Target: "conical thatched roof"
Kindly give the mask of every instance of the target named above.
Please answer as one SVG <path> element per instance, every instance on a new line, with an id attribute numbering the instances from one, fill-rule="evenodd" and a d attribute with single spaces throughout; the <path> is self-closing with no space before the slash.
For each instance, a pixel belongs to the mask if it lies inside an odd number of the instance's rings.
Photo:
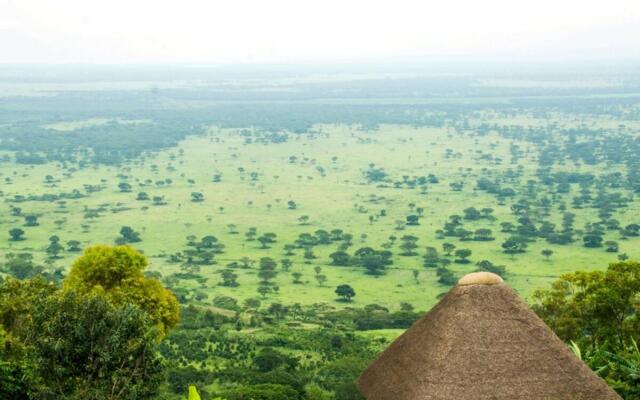
<path id="1" fill-rule="evenodd" d="M 622 399 L 571 352 L 568 348 L 502 280 L 498 275 L 479 273 L 466 276 L 431 310 L 395 341 L 364 372 L 358 382 L 358 387 L 368 400 L 425 400 L 436 399 L 467 400 L 522 400 L 605 400 Z"/>

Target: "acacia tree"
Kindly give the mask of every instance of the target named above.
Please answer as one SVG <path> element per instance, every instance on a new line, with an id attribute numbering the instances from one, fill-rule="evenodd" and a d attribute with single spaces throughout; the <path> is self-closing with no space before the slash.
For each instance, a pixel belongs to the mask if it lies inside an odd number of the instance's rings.
<path id="1" fill-rule="evenodd" d="M 19 228 L 14 228 L 8 231 L 8 232 L 10 236 L 10 241 L 20 241 L 25 240 L 24 235 L 25 234 L 24 230 L 23 230 Z"/>
<path id="2" fill-rule="evenodd" d="M 271 292 L 271 288 L 267 286 L 262 286 L 264 285 L 257 287 L 257 291 L 264 299 L 267 295 L 267 294 Z"/>
<path id="3" fill-rule="evenodd" d="M 408 256 L 414 256 L 418 254 L 414 250 L 418 247 L 417 243 L 418 239 L 416 236 L 410 235 L 406 235 L 401 238 L 402 242 L 399 247 L 404 251 L 399 255 Z"/>
<path id="4" fill-rule="evenodd" d="M 282 259 L 281 262 L 281 267 L 284 272 L 288 272 L 290 268 L 293 264 L 291 260 L 289 259 Z"/>
<path id="5" fill-rule="evenodd" d="M 200 192 L 191 192 L 191 201 L 194 202 L 203 202 L 204 200 L 204 195 Z"/>
<path id="6" fill-rule="evenodd" d="M 451 256 L 451 254 L 456 248 L 456 246 L 455 245 L 451 243 L 446 242 L 441 245 L 446 256 Z"/>
<path id="7" fill-rule="evenodd" d="M 247 241 L 253 241 L 256 239 L 257 233 L 257 229 L 254 227 L 250 227 L 248 231 L 246 232 L 245 233 L 245 237 Z"/>
<path id="8" fill-rule="evenodd" d="M 125 193 L 131 192 L 132 188 L 130 184 L 125 182 L 123 182 L 118 185 L 120 192 Z"/>
<path id="9" fill-rule="evenodd" d="M 387 266 L 392 264 L 391 257 L 392 253 L 388 251 L 378 251 L 368 247 L 358 249 L 355 253 L 355 262 L 364 267 L 367 271 L 367 273 L 376 276 L 384 274 Z"/>
<path id="10" fill-rule="evenodd" d="M 501 276 L 503 278 L 506 273 L 506 268 L 503 266 L 494 264 L 488 260 L 483 260 L 475 264 L 478 268 L 478 271 L 482 271 L 494 273 Z"/>
<path id="11" fill-rule="evenodd" d="M 455 285 L 457 281 L 456 277 L 448 268 L 444 267 L 439 267 L 436 271 L 436 273 L 438 277 L 438 282 L 444 285 L 451 286 Z"/>
<path id="12" fill-rule="evenodd" d="M 146 201 L 150 199 L 149 195 L 145 192 L 139 192 L 137 195 L 136 200 L 141 201 Z"/>
<path id="13" fill-rule="evenodd" d="M 618 252 L 619 248 L 619 246 L 617 242 L 615 241 L 607 241 L 603 244 L 606 246 L 606 251 L 609 252 L 614 252 L 612 253 Z"/>
<path id="14" fill-rule="evenodd" d="M 326 275 L 322 274 L 316 274 L 315 277 L 316 281 L 317 281 L 319 286 L 322 287 L 327 280 L 327 279 Z"/>
<path id="15" fill-rule="evenodd" d="M 63 251 L 64 247 L 59 243 L 61 239 L 56 235 L 54 235 L 49 238 L 50 244 L 46 249 L 46 253 L 52 258 L 57 258 L 59 253 Z"/>
<path id="16" fill-rule="evenodd" d="M 30 227 L 38 226 L 39 224 L 38 220 L 38 216 L 34 215 L 28 215 L 24 217 L 25 219 L 25 226 Z"/>
<path id="17" fill-rule="evenodd" d="M 81 244 L 79 241 L 75 240 L 71 240 L 67 241 L 67 251 L 72 252 L 79 252 L 82 250 L 80 246 Z"/>
<path id="18" fill-rule="evenodd" d="M 261 244 L 261 248 L 266 249 L 270 247 L 268 245 L 276 242 L 276 237 L 278 236 L 274 233 L 267 232 L 269 233 L 265 233 L 257 239 Z"/>
<path id="19" fill-rule="evenodd" d="M 302 277 L 302 273 L 297 271 L 295 272 L 293 272 L 292 275 L 294 279 L 293 282 L 295 284 L 300 284 L 302 283 L 300 279 Z"/>
<path id="20" fill-rule="evenodd" d="M 441 262 L 440 257 L 435 247 L 427 247 L 426 249 L 426 253 L 424 257 L 424 266 L 430 268 L 437 268 L 440 262 Z"/>
<path id="21" fill-rule="evenodd" d="M 595 234 L 588 234 L 583 237 L 584 246 L 587 247 L 591 248 L 600 247 L 602 246 L 603 239 L 601 235 Z"/>
<path id="22" fill-rule="evenodd" d="M 508 254 L 513 255 L 520 253 L 524 253 L 527 247 L 527 244 L 525 239 L 518 237 L 514 236 L 509 238 L 503 242 L 501 246 L 504 252 Z"/>
<path id="23" fill-rule="evenodd" d="M 141 242 L 139 241 L 143 240 L 139 238 L 139 233 L 134 230 L 129 226 L 123 226 L 120 231 L 121 237 L 116 239 L 116 244 L 123 245 L 121 244 Z"/>
<path id="24" fill-rule="evenodd" d="M 337 251 L 335 252 L 330 254 L 329 256 L 331 259 L 331 265 L 340 266 L 345 266 L 349 265 L 350 261 L 351 258 L 349 254 L 343 251 Z"/>
<path id="25" fill-rule="evenodd" d="M 271 280 L 278 274 L 276 269 L 277 265 L 276 261 L 268 257 L 264 257 L 260 259 L 259 266 L 258 277 L 261 278 L 261 285 L 267 286 L 271 284 Z"/>
<path id="26" fill-rule="evenodd" d="M 342 284 L 336 287 L 335 293 L 343 300 L 341 301 L 351 302 L 353 297 L 355 297 L 356 293 L 355 291 L 350 285 L 346 284 Z"/>
<path id="27" fill-rule="evenodd" d="M 224 269 L 226 270 L 223 270 L 221 275 L 222 281 L 219 285 L 230 287 L 235 287 L 239 286 L 238 282 L 237 281 L 238 275 L 233 272 L 233 271 L 229 269 Z"/>
<path id="28" fill-rule="evenodd" d="M 406 217 L 406 225 L 411 226 L 415 226 L 420 225 L 419 221 L 420 217 L 418 215 L 412 214 L 407 216 Z"/>
<path id="29" fill-rule="evenodd" d="M 455 251 L 454 255 L 457 257 L 455 261 L 457 263 L 465 264 L 470 262 L 467 258 L 471 256 L 472 252 L 470 249 L 459 249 Z"/>
<path id="30" fill-rule="evenodd" d="M 315 259 L 316 257 L 314 253 L 313 252 L 313 246 L 305 246 L 304 251 L 304 258 L 308 260 Z"/>

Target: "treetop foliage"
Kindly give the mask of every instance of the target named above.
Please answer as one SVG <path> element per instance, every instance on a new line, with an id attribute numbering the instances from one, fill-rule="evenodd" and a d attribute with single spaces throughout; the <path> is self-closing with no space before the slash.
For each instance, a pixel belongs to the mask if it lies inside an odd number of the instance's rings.
<path id="1" fill-rule="evenodd" d="M 578 272 L 563 275 L 555 281 L 550 289 L 537 291 L 534 296 L 537 302 L 534 306 L 535 310 L 551 328 L 564 340 L 571 343 L 573 351 L 616 390 L 624 398 L 628 400 L 640 399 L 640 352 L 637 345 L 640 335 L 640 264 L 634 260 L 610 264 L 606 271 Z"/>
<path id="2" fill-rule="evenodd" d="M 87 249 L 72 267 L 72 273 L 63 281 L 63 288 L 42 276 L 21 280 L 10 277 L 0 281 L 0 399 L 63 400 L 91 399 L 100 400 L 136 400 L 156 398 L 164 378 L 164 363 L 158 351 L 160 340 L 178 322 L 178 305 L 175 297 L 154 278 L 146 278 L 142 273 L 148 262 L 143 255 L 129 247 L 94 246 Z"/>
<path id="3" fill-rule="evenodd" d="M 179 319 L 179 307 L 175 296 L 156 279 L 151 277 L 145 277 L 144 270 L 148 264 L 146 257 L 129 246 L 109 246 L 100 245 L 87 248 L 82 256 L 75 261 L 64 284 L 65 289 L 69 289 L 85 294 L 92 293 L 103 294 L 114 304 L 119 306 L 129 303 L 133 303 L 148 313 L 159 329 L 161 336 L 176 325 Z"/>
<path id="4" fill-rule="evenodd" d="M 572 340 L 592 348 L 603 346 L 612 349 L 621 349 L 633 340 L 640 341 L 640 263 L 635 261 L 611 263 L 606 271 L 596 271 L 588 272 L 580 271 L 563 275 L 547 290 L 540 290 L 535 293 L 534 297 L 537 302 L 534 306 L 536 311 L 561 338 L 567 341 Z"/>

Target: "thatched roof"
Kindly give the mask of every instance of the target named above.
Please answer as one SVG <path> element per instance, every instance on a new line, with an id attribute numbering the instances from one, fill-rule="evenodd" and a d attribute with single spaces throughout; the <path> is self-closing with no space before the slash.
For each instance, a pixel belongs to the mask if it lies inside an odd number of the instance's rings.
<path id="1" fill-rule="evenodd" d="M 529 400 L 620 400 L 621 398 L 584 364 L 569 349 L 499 277 L 492 274 L 483 273 L 465 277 L 431 310 L 395 341 L 364 372 L 358 382 L 358 388 L 368 400 L 428 400 L 432 399 L 471 400 Z"/>

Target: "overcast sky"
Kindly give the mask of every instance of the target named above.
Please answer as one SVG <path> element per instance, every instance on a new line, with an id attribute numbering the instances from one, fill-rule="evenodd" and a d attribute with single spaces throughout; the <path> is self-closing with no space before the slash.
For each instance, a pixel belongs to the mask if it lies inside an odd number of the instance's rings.
<path id="1" fill-rule="evenodd" d="M 502 57 L 517 59 L 581 59 L 640 58 L 640 0 L 399 0 L 385 1 L 363 0 L 0 0 L 0 63 L 204 63 L 209 64 L 305 62 L 404 57 Z"/>

